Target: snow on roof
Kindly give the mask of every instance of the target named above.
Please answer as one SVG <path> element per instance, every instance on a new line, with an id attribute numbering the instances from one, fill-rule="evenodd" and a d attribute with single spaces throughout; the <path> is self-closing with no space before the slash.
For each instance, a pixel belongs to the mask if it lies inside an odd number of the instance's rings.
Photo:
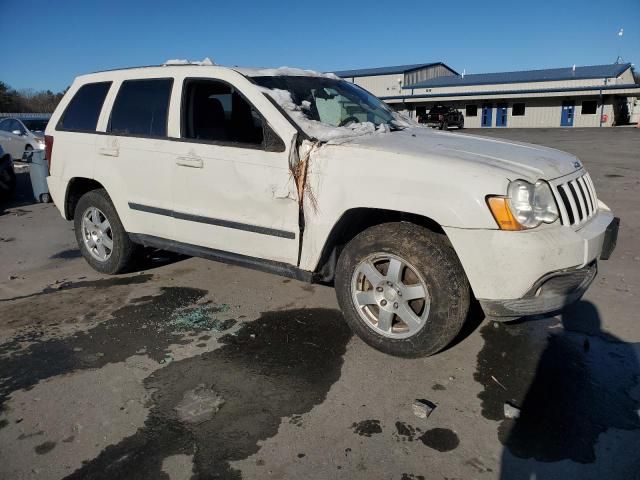
<path id="1" fill-rule="evenodd" d="M 312 70 L 288 67 L 284 66 L 277 68 L 232 68 L 235 70 L 244 75 L 252 77 L 267 76 L 301 76 L 320 77 L 336 79 L 341 79 L 332 73 L 323 73 Z"/>
<path id="2" fill-rule="evenodd" d="M 165 62 L 162 66 L 181 65 L 190 65 L 211 66 L 216 65 L 209 57 L 205 57 L 202 61 L 192 61 L 185 59 L 170 59 Z"/>

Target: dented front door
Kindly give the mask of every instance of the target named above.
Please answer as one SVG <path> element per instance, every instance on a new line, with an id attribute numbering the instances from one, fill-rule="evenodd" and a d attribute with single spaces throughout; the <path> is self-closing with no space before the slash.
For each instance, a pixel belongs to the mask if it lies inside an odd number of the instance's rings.
<path id="1" fill-rule="evenodd" d="M 282 152 L 270 152 L 262 149 L 190 142 L 175 142 L 175 160 L 173 168 L 174 231 L 177 241 L 243 255 L 297 265 L 299 234 L 299 211 L 295 183 L 289 171 L 289 146 Z"/>

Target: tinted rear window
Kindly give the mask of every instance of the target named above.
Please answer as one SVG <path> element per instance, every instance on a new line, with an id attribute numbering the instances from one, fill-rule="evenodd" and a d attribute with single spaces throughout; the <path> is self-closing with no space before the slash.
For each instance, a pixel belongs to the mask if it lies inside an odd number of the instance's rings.
<path id="1" fill-rule="evenodd" d="M 98 119 L 106 96 L 112 82 L 88 83 L 81 87 L 72 99 L 69 104 L 57 126 L 58 130 L 67 130 L 91 132 L 96 130 Z"/>
<path id="2" fill-rule="evenodd" d="M 163 137 L 167 135 L 167 116 L 173 79 L 151 79 L 149 80 L 132 80 L 123 82 L 116 98 L 111 114 L 109 131 L 116 134 L 140 136 Z"/>

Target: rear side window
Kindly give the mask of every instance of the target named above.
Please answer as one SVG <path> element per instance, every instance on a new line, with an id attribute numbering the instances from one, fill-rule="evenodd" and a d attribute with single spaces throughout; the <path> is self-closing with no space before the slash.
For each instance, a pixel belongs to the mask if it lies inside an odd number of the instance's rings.
<path id="1" fill-rule="evenodd" d="M 114 134 L 150 137 L 167 137 L 167 117 L 173 81 L 172 79 L 151 79 L 149 80 L 132 80 L 123 82 L 116 98 L 111 114 L 109 131 Z"/>
<path id="2" fill-rule="evenodd" d="M 110 82 L 101 82 L 99 83 L 92 83 L 83 85 L 77 92 L 70 102 L 66 109 L 57 126 L 57 130 L 66 130 L 86 132 L 95 132 L 99 116 L 106 96 L 112 83 Z"/>

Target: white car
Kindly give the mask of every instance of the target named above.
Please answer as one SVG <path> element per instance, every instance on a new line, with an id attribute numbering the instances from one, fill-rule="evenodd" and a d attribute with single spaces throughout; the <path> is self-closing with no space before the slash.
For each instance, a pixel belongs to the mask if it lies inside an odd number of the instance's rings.
<path id="1" fill-rule="evenodd" d="M 19 159 L 27 158 L 32 150 L 43 150 L 45 145 L 44 138 L 44 133 L 47 123 L 47 119 L 33 118 L 34 119 L 26 118 L 23 119 L 11 118 L 0 119 L 0 145 L 2 145 L 5 151 L 11 154 L 12 158 Z"/>
<path id="2" fill-rule="evenodd" d="M 597 195 L 591 179 L 577 157 L 553 149 L 470 135 L 433 131 L 400 117 L 367 91 L 334 76 L 293 69 L 265 70 L 186 65 L 137 68 L 78 76 L 54 113 L 46 132 L 50 193 L 64 218 L 74 221 L 78 243 L 85 259 L 98 271 L 110 274 L 126 271 L 135 260 L 141 244 L 250 267 L 311 282 L 334 284 L 346 321 L 368 344 L 395 356 L 431 355 L 448 345 L 463 326 L 473 296 L 479 300 L 487 315 L 504 319 L 555 311 L 580 298 L 595 277 L 597 261 L 609 257 L 615 245 L 618 221 Z"/>

